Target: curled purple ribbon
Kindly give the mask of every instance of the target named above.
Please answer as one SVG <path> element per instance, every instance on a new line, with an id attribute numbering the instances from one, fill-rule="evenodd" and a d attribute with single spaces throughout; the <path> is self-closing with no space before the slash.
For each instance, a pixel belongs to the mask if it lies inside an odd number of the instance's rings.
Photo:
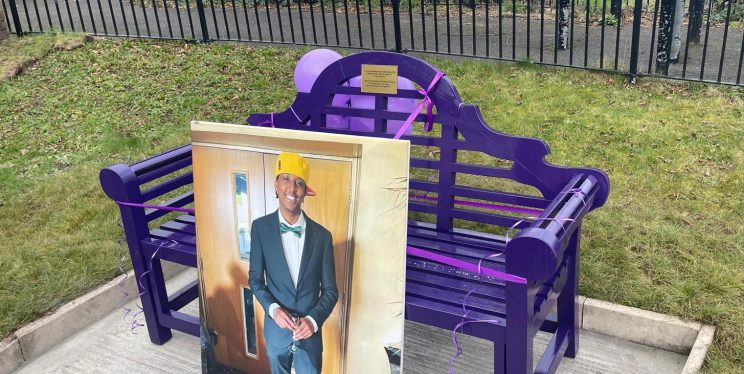
<path id="1" fill-rule="evenodd" d="M 429 95 L 431 91 L 438 82 L 445 74 L 438 70 L 427 89 L 419 88 L 418 92 L 424 96 L 415 109 L 409 116 L 392 139 L 400 139 L 405 132 L 412 124 L 415 118 L 421 111 L 426 104 L 427 110 L 427 121 L 423 129 L 427 132 L 431 131 L 433 127 L 433 103 Z"/>

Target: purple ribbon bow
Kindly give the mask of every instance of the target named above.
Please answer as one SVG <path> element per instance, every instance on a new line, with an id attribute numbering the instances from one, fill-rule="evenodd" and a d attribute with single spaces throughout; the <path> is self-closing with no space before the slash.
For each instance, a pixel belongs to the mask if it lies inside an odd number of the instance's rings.
<path id="1" fill-rule="evenodd" d="M 415 118 L 426 104 L 427 109 L 427 121 L 423 129 L 427 132 L 431 131 L 433 127 L 433 103 L 429 95 L 430 92 L 441 78 L 444 76 L 444 72 L 438 71 L 433 79 L 427 89 L 419 88 L 418 92 L 424 96 L 414 111 L 409 116 L 400 128 L 394 137 L 394 139 L 400 139 L 405 132 L 412 124 Z"/>

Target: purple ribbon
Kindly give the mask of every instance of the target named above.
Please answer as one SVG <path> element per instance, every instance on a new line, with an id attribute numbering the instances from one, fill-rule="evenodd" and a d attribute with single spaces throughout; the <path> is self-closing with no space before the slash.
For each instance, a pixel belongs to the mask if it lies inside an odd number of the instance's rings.
<path id="1" fill-rule="evenodd" d="M 537 216 L 543 212 L 542 210 L 510 206 L 497 204 L 483 203 L 461 200 L 455 199 L 454 202 L 456 204 L 475 207 L 480 208 L 496 210 L 519 214 L 523 214 L 533 216 Z M 431 197 L 424 195 L 409 195 L 409 197 L 417 200 L 436 201 L 438 200 L 437 197 Z"/>
<path id="2" fill-rule="evenodd" d="M 585 199 L 587 196 L 587 195 L 584 191 L 579 188 L 574 188 L 567 191 L 566 190 L 566 194 L 578 194 L 581 199 L 584 205 L 587 205 L 587 203 Z"/>
<path id="3" fill-rule="evenodd" d="M 196 213 L 194 209 L 174 207 L 155 205 L 147 204 L 133 203 L 118 201 L 115 202 L 119 204 L 126 206 L 146 208 L 153 209 L 182 212 L 192 214 Z"/>
<path id="4" fill-rule="evenodd" d="M 429 95 L 430 92 L 436 84 L 444 75 L 444 73 L 438 70 L 437 72 L 427 89 L 419 88 L 418 92 L 424 96 L 414 111 L 409 116 L 392 139 L 400 139 L 405 132 L 412 124 L 415 118 L 421 111 L 426 104 L 427 110 L 427 121 L 423 129 L 427 132 L 431 131 L 433 127 L 433 103 Z"/>

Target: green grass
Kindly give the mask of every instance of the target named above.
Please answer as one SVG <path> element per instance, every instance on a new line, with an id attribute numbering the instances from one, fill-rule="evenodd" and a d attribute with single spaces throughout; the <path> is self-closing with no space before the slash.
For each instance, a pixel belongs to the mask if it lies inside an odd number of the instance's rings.
<path id="1" fill-rule="evenodd" d="M 661 312 L 718 325 L 716 340 L 705 365 L 708 372 L 734 373 L 744 371 L 744 265 L 744 230 L 740 229 L 744 213 L 744 94 L 741 89 L 643 79 L 637 86 L 627 86 L 623 77 L 572 70 L 548 69 L 532 66 L 430 59 L 456 84 L 465 101 L 479 105 L 487 122 L 501 132 L 543 138 L 552 148 L 551 162 L 563 165 L 596 167 L 609 172 L 613 188 L 606 206 L 586 217 L 581 262 L 581 293 L 590 297 Z M 135 161 L 189 141 L 190 119 L 242 123 L 249 113 L 284 110 L 294 98 L 293 66 L 305 50 L 264 48 L 227 44 L 197 45 L 116 40 L 92 42 L 72 52 L 54 52 L 32 70 L 11 81 L 0 83 L 0 276 L 0 337 L 118 274 L 115 266 L 122 251 L 115 242 L 121 237 L 115 205 L 102 194 L 96 177 L 99 169 L 113 163 Z"/>

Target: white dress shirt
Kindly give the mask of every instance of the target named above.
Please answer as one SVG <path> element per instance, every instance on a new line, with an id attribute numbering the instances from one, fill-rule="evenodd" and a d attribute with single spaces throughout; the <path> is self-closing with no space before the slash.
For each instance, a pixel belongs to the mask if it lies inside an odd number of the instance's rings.
<path id="1" fill-rule="evenodd" d="M 294 233 L 289 231 L 281 234 L 283 249 L 285 257 L 294 286 L 297 287 L 305 239 L 306 233 L 306 220 L 302 211 L 296 224 L 290 224 L 282 215 L 280 211 L 278 212 L 279 222 L 291 227 L 302 227 L 301 235 L 299 237 Z M 272 303 L 269 308 L 269 315 L 274 319 L 274 311 L 280 306 L 276 303 Z M 313 326 L 313 332 L 317 332 L 318 328 L 316 321 L 311 316 L 307 316 Z"/>

